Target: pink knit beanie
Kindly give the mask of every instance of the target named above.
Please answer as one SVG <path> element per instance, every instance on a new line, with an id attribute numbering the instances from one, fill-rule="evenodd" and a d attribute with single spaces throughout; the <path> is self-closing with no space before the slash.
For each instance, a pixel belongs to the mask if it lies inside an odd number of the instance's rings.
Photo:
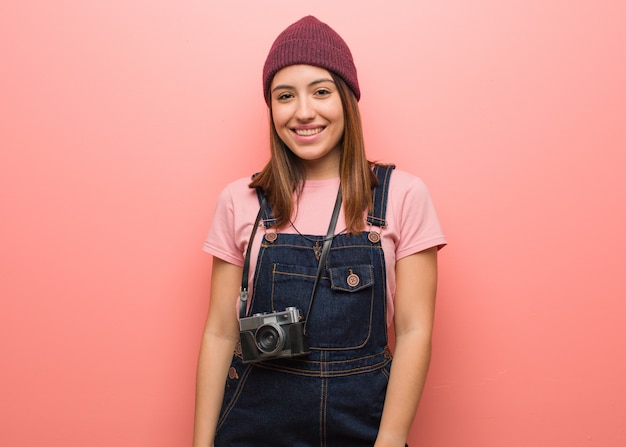
<path id="1" fill-rule="evenodd" d="M 317 66 L 329 70 L 343 79 L 353 92 L 357 100 L 361 99 L 356 70 L 350 50 L 345 42 L 331 27 L 312 16 L 306 16 L 288 27 L 277 37 L 272 46 L 266 59 L 263 71 L 263 84 L 265 100 L 269 104 L 270 99 L 269 92 L 272 80 L 275 74 L 283 68 L 292 65 L 303 64 Z"/>

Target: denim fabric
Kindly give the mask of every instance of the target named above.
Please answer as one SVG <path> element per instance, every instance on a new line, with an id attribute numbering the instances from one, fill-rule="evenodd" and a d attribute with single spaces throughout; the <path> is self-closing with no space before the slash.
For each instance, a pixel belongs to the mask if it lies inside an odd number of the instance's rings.
<path id="1" fill-rule="evenodd" d="M 384 224 L 388 177 L 393 167 L 377 169 L 380 185 L 374 192 L 375 209 L 369 221 L 374 227 L 358 235 L 341 234 L 334 237 L 310 313 L 306 315 L 318 265 L 314 250 L 317 241 L 322 245 L 323 236 L 278 233 L 276 240 L 263 238 L 255 271 L 254 292 L 251 313 L 283 311 L 288 306 L 298 307 L 306 321 L 311 353 L 302 356 L 243 364 L 239 352 L 235 353 L 227 381 L 215 442 L 215 447 L 308 447 L 313 446 L 372 447 L 377 436 L 391 365 L 391 354 L 387 344 L 385 262 L 379 238 L 368 238 L 370 231 L 378 231 L 376 225 Z"/>

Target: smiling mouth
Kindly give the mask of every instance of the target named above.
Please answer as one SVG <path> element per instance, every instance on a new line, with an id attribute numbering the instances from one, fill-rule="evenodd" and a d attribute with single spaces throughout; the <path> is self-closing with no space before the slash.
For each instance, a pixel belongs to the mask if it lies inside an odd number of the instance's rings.
<path id="1" fill-rule="evenodd" d="M 324 130 L 323 126 L 318 128 L 308 129 L 293 129 L 293 130 L 297 135 L 302 136 L 310 136 L 315 135 L 323 131 Z"/>

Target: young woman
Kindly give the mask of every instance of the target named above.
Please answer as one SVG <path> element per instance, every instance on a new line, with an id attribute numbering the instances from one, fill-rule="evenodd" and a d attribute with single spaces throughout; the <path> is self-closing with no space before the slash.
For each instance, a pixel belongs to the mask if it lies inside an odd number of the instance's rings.
<path id="1" fill-rule="evenodd" d="M 429 363 L 437 276 L 437 250 L 447 244 L 425 186 L 418 178 L 389 166 L 370 163 L 365 156 L 358 102 L 361 94 L 351 52 L 342 38 L 327 25 L 309 15 L 285 29 L 272 45 L 263 70 L 263 92 L 270 111 L 271 161 L 256 175 L 233 182 L 223 190 L 204 249 L 213 256 L 211 299 L 198 364 L 194 447 L 294 446 L 404 446 L 420 399 Z M 388 346 L 388 325 L 395 326 L 395 351 L 393 357 Z"/>

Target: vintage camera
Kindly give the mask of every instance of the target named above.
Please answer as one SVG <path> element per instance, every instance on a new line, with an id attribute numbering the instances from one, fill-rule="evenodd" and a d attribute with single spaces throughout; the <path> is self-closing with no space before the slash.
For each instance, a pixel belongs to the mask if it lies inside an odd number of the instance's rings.
<path id="1" fill-rule="evenodd" d="M 304 322 L 301 317 L 300 312 L 296 307 L 287 307 L 284 312 L 262 313 L 240 319 L 240 337 L 243 363 L 262 361 L 284 357 L 292 357 L 309 353 L 308 339 L 304 333 Z"/>

